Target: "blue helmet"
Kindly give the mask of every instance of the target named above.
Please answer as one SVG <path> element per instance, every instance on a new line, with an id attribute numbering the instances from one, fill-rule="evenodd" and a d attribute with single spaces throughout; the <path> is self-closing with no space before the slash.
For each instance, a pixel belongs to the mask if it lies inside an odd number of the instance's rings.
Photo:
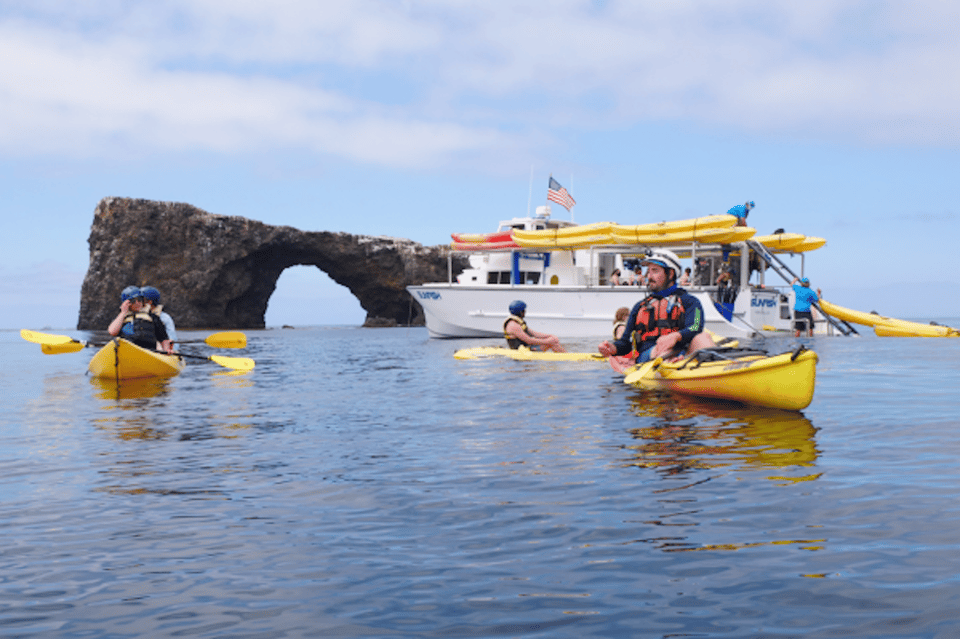
<path id="1" fill-rule="evenodd" d="M 518 315 L 524 312 L 526 308 L 526 303 L 520 300 L 514 300 L 509 306 L 509 312 L 514 315 Z"/>
<path id="2" fill-rule="evenodd" d="M 755 205 L 754 201 L 749 201 L 745 203 L 751 208 L 754 208 L 755 206 Z"/>
<path id="3" fill-rule="evenodd" d="M 143 296 L 154 304 L 161 304 L 161 299 L 159 290 L 154 287 L 150 286 L 145 286 L 140 289 Z"/>
<path id="4" fill-rule="evenodd" d="M 809 285 L 810 281 L 808 278 L 805 277 L 800 280 L 801 284 L 805 286 Z"/>
<path id="5" fill-rule="evenodd" d="M 143 296 L 141 289 L 135 286 L 127 286 L 121 293 L 121 302 L 138 298 Z"/>

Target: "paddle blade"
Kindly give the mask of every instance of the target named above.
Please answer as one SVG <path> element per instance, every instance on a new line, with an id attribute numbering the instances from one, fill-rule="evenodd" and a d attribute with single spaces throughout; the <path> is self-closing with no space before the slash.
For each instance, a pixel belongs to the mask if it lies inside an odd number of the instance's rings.
<path id="1" fill-rule="evenodd" d="M 41 343 L 41 351 L 46 354 L 57 354 L 72 353 L 80 351 L 85 347 L 85 343 L 77 341 L 72 341 L 72 342 L 60 344 L 53 344 Z"/>
<path id="2" fill-rule="evenodd" d="M 255 366 L 255 360 L 248 358 L 227 357 L 214 355 L 209 358 L 211 360 L 220 365 L 234 370 L 243 371 L 247 371 L 252 370 Z"/>
<path id="3" fill-rule="evenodd" d="M 638 366 L 631 372 L 625 376 L 624 381 L 625 384 L 633 384 L 640 381 L 649 373 L 661 364 L 663 359 L 659 357 L 644 363 Z"/>
<path id="4" fill-rule="evenodd" d="M 70 343 L 76 341 L 67 336 L 47 334 L 26 329 L 21 329 L 20 335 L 24 340 L 43 345 L 57 345 Z"/>
<path id="5" fill-rule="evenodd" d="M 204 341 L 208 346 L 219 348 L 225 348 L 239 349 L 247 347 L 247 338 L 245 334 L 241 332 L 220 332 L 208 336 Z"/>

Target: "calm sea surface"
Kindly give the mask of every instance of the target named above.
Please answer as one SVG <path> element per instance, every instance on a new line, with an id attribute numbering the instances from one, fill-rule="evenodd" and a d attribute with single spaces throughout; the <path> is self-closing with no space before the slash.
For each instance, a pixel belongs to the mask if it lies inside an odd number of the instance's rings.
<path id="1" fill-rule="evenodd" d="M 805 342 L 820 354 L 815 398 L 802 415 L 699 401 L 626 387 L 605 364 L 454 360 L 458 348 L 494 342 L 429 340 L 425 329 L 314 328 L 248 332 L 249 348 L 218 353 L 256 358 L 256 370 L 239 376 L 209 362 L 192 363 L 181 376 L 163 383 L 100 385 L 84 375 L 92 350 L 48 357 L 13 331 L 0 331 L 0 637 L 957 637 L 960 625 L 960 339 L 816 338 Z M 788 337 L 766 340 L 770 351 L 785 350 L 797 342 Z M 181 331 L 183 339 L 209 334 Z"/>

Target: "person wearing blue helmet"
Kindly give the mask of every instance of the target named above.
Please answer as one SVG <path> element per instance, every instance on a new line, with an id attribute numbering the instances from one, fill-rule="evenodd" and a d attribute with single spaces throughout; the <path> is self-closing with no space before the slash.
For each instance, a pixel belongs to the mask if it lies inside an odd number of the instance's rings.
<path id="1" fill-rule="evenodd" d="M 729 209 L 726 213 L 736 217 L 737 219 L 736 226 L 747 226 L 747 218 L 751 210 L 755 207 L 755 203 L 752 201 L 748 201 L 742 205 L 737 205 Z"/>
<path id="2" fill-rule="evenodd" d="M 175 324 L 171 316 L 163 310 L 163 306 L 161 302 L 161 296 L 159 290 L 152 286 L 145 286 L 140 288 L 148 306 L 148 310 L 159 317 L 165 326 L 169 340 L 175 344 L 177 340 Z"/>
<path id="3" fill-rule="evenodd" d="M 813 336 L 814 326 L 814 321 L 811 309 L 812 305 L 820 300 L 820 288 L 815 292 L 810 289 L 810 283 L 809 279 L 805 277 L 801 279 L 795 276 L 791 283 L 795 295 L 794 314 L 794 321 L 795 337 L 800 337 L 801 331 L 806 330 L 809 338 Z"/>
<path id="4" fill-rule="evenodd" d="M 126 339 L 143 348 L 150 350 L 162 350 L 168 353 L 172 353 L 172 345 L 165 328 L 160 318 L 148 310 L 143 293 L 139 287 L 127 286 L 121 293 L 121 299 L 120 312 L 108 327 L 108 334 Z"/>
<path id="5" fill-rule="evenodd" d="M 606 357 L 617 357 L 629 354 L 637 356 L 636 363 L 642 363 L 658 357 L 673 358 L 715 345 L 710 334 L 704 331 L 704 313 L 700 301 L 677 284 L 677 277 L 682 271 L 678 257 L 671 251 L 664 249 L 656 249 L 640 263 L 647 266 L 647 285 L 652 293 L 636 304 L 629 313 L 626 326 L 621 336 L 612 342 L 603 341 L 597 350 Z"/>
<path id="6" fill-rule="evenodd" d="M 535 331 L 529 328 L 524 319 L 527 305 L 521 300 L 515 300 L 508 306 L 510 314 L 503 325 L 504 335 L 509 347 L 517 350 L 521 345 L 525 345 L 532 350 L 538 350 L 560 352 L 566 352 L 556 336 Z"/>

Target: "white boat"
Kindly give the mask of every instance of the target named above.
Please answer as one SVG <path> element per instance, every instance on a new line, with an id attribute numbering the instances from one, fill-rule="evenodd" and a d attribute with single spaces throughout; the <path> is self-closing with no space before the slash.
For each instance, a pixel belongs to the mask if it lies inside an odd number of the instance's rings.
<path id="1" fill-rule="evenodd" d="M 451 267 L 447 282 L 433 282 L 407 288 L 423 308 L 429 336 L 437 338 L 502 337 L 509 304 L 518 298 L 527 304 L 526 318 L 531 328 L 563 338 L 608 338 L 612 331 L 614 314 L 619 307 L 631 307 L 650 292 L 645 286 L 611 284 L 608 277 L 618 268 L 628 280 L 631 266 L 652 247 L 671 248 L 694 272 L 694 284 L 683 287 L 702 302 L 706 328 L 721 336 L 742 338 L 778 331 L 792 331 L 793 288 L 785 282 L 780 286 L 765 286 L 763 269 L 754 272 L 759 280 L 751 285 L 750 255 L 765 255 L 780 275 L 776 263 L 786 266 L 771 254 L 792 252 L 781 234 L 750 241 L 755 229 L 734 226 L 733 216 L 716 216 L 638 226 L 622 226 L 612 223 L 582 225 L 550 219 L 549 207 L 538 207 L 536 216 L 502 221 L 496 234 L 472 235 L 468 246 L 462 240 L 466 235 L 454 234 L 451 252 L 467 252 L 470 266 L 454 278 Z M 739 268 L 739 279 L 727 292 L 726 303 L 717 302 L 722 293 L 715 283 L 721 262 Z M 826 240 L 807 237 L 800 251 L 818 249 Z M 815 333 L 833 333 L 833 327 L 826 322 L 816 322 Z M 791 246 L 797 246 L 805 237 L 789 233 Z M 513 242 L 504 242 L 505 232 L 511 232 Z"/>

